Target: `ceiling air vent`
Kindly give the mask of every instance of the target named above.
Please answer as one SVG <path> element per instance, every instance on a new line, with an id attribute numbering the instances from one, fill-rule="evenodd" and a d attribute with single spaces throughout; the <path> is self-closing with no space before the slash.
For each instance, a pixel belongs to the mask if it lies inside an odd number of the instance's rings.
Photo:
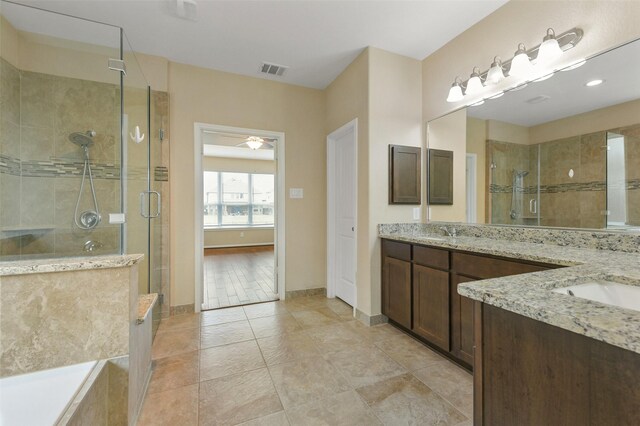
<path id="1" fill-rule="evenodd" d="M 260 72 L 266 74 L 274 76 L 282 76 L 289 67 L 287 66 L 280 65 L 269 63 L 263 62 L 260 68 Z"/>
<path id="2" fill-rule="evenodd" d="M 550 99 L 550 97 L 546 95 L 541 95 L 534 97 L 527 100 L 524 102 L 531 104 L 536 104 L 544 102 Z"/>

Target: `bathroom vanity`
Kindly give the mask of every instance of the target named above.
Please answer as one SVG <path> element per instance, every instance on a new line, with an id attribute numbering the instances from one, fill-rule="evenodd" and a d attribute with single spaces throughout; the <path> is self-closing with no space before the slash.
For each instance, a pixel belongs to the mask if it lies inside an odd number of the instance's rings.
<path id="1" fill-rule="evenodd" d="M 606 286 L 612 283 L 624 291 L 640 291 L 639 236 L 630 234 L 457 224 L 459 236 L 444 236 L 436 224 L 380 225 L 379 235 L 382 239 L 382 310 L 389 320 L 474 373 L 474 425 L 540 425 L 607 425 L 640 424 L 640 316 L 640 311 L 620 307 L 614 298 L 606 304 L 596 301 L 600 297 L 582 285 Z"/>

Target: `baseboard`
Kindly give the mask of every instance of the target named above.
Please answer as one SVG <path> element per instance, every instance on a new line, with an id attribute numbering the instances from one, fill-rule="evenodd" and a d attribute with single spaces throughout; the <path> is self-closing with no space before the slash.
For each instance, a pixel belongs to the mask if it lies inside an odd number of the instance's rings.
<path id="1" fill-rule="evenodd" d="M 170 307 L 170 316 L 186 314 L 193 313 L 195 312 L 195 304 L 191 304 L 179 305 Z"/>
<path id="2" fill-rule="evenodd" d="M 359 321 L 368 326 L 373 326 L 386 323 L 388 322 L 388 319 L 385 315 L 381 314 L 370 316 L 356 308 L 356 317 Z"/>
<path id="3" fill-rule="evenodd" d="M 316 288 L 299 290 L 285 291 L 285 299 L 290 299 L 309 296 L 322 295 L 326 296 L 326 288 L 322 287 L 323 288 Z"/>
<path id="4" fill-rule="evenodd" d="M 228 248 L 243 247 L 264 246 L 272 246 L 275 244 L 272 242 L 270 243 L 254 243 L 242 244 L 220 245 L 214 245 L 204 246 L 204 249 Z"/>

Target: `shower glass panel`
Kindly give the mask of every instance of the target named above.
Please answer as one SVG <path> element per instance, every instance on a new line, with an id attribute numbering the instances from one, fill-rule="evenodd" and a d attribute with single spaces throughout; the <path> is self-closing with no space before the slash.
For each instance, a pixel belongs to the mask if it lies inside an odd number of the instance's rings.
<path id="1" fill-rule="evenodd" d="M 640 162 L 640 137 L 636 136 L 638 129 L 627 129 L 622 133 L 607 132 L 607 205 L 606 210 L 607 228 L 614 229 L 622 229 L 640 226 L 640 170 L 638 166 Z"/>
<path id="2" fill-rule="evenodd" d="M 120 58 L 120 28 L 57 14 L 7 2 L 0 2 L 0 45 L 0 261 L 54 257 L 116 254 L 121 252 L 121 225 L 109 223 L 109 213 L 119 212 L 121 192 L 120 177 L 121 146 L 120 141 L 120 74 L 107 68 L 109 58 Z"/>
<path id="3" fill-rule="evenodd" d="M 541 226 L 600 229 L 605 228 L 606 224 L 606 132 L 596 132 L 552 141 L 539 144 L 540 148 L 540 168 L 541 200 L 540 204 Z"/>
<path id="4" fill-rule="evenodd" d="M 486 146 L 487 157 L 489 158 L 489 175 L 490 183 L 489 187 L 491 223 L 496 224 L 529 225 L 537 225 L 539 221 L 538 156 L 538 147 L 508 142 L 489 140 Z"/>
<path id="5" fill-rule="evenodd" d="M 126 66 L 126 75 L 123 75 L 123 115 L 122 119 L 123 139 L 123 208 L 126 218 L 124 226 L 123 244 L 125 253 L 137 253 L 144 254 L 144 258 L 138 267 L 139 277 L 139 294 L 149 293 L 149 218 L 152 213 L 150 199 L 148 195 L 149 179 L 148 167 L 149 155 L 149 85 L 136 58 L 125 36 L 123 40 L 123 56 Z"/>

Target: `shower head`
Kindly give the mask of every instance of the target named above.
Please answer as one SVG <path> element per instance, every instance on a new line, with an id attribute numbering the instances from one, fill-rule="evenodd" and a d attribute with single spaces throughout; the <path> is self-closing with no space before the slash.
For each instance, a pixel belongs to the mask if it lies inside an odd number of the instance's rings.
<path id="1" fill-rule="evenodd" d="M 70 134 L 68 138 L 73 143 L 81 147 L 86 148 L 92 146 L 94 143 L 93 137 L 96 135 L 96 131 L 90 130 L 84 133 L 80 132 L 75 132 Z"/>

